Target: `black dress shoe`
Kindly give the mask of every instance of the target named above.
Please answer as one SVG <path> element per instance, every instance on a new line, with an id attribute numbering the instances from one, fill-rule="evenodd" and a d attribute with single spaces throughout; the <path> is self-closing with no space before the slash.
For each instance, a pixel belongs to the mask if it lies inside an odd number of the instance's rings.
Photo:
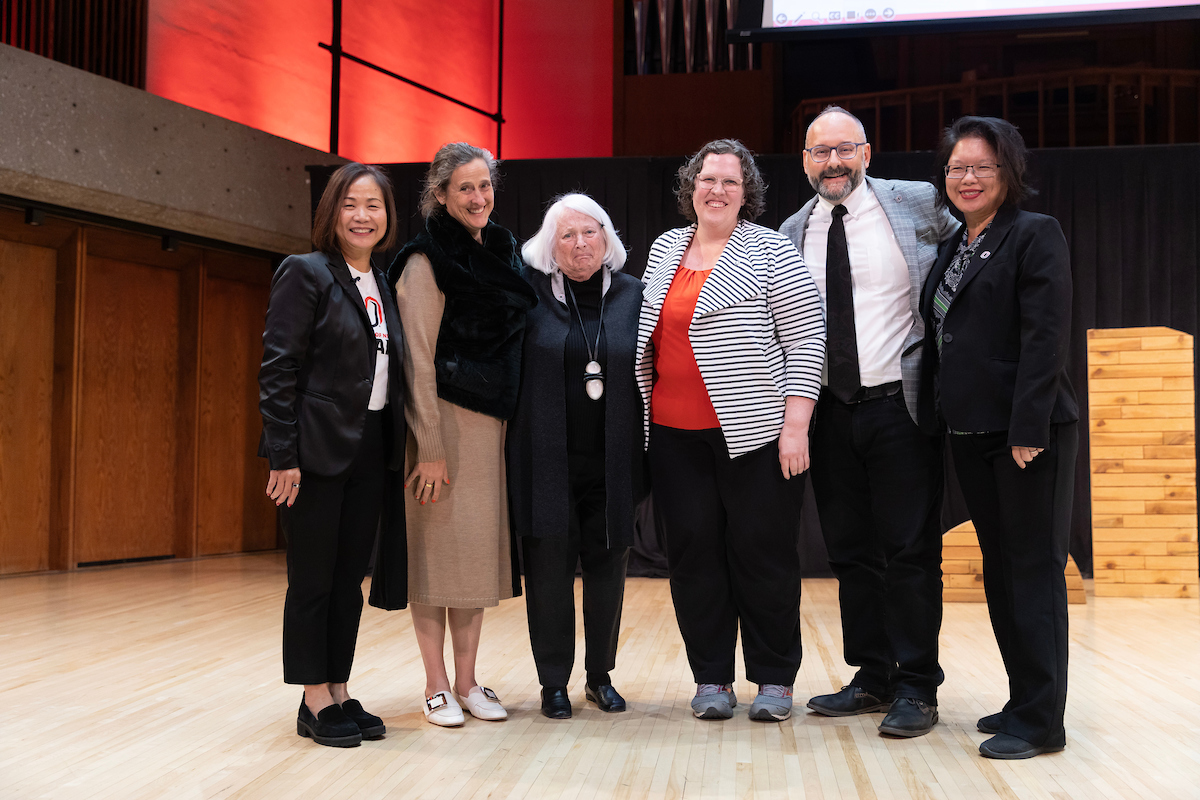
<path id="1" fill-rule="evenodd" d="M 892 736 L 909 738 L 927 734 L 938 720 L 937 706 L 915 698 L 896 698 L 879 726 L 879 733 Z"/>
<path id="2" fill-rule="evenodd" d="M 595 687 L 585 683 L 585 696 L 587 700 L 596 704 L 601 711 L 614 713 L 626 711 L 626 703 L 624 699 L 611 684 L 602 684 Z"/>
<path id="3" fill-rule="evenodd" d="M 830 716 L 849 716 L 880 711 L 887 711 L 892 703 L 891 696 L 878 696 L 852 684 L 835 693 L 811 697 L 806 706 L 819 714 Z"/>
<path id="4" fill-rule="evenodd" d="M 335 747 L 354 747 L 360 744 L 363 737 L 356 723 L 347 716 L 340 705 L 334 703 L 322 709 L 314 716 L 302 699 L 299 709 L 297 721 L 297 732 L 299 736 L 311 738 L 319 744 Z"/>
<path id="5" fill-rule="evenodd" d="M 572 717 L 572 707 L 565 687 L 543 687 L 541 694 L 542 699 L 541 706 L 541 713 L 546 717 L 552 719 L 567 719 Z"/>
<path id="6" fill-rule="evenodd" d="M 1003 711 L 980 718 L 977 722 L 977 728 L 980 732 L 993 735 L 1000 733 L 1000 725 L 1004 715 Z"/>
<path id="7" fill-rule="evenodd" d="M 355 699 L 350 699 L 341 704 L 342 711 L 357 725 L 363 739 L 371 740 L 382 739 L 386 731 L 386 727 L 381 718 L 365 711 L 359 701 Z"/>
<path id="8" fill-rule="evenodd" d="M 1058 752 L 1065 749 L 1065 744 L 1034 745 L 1017 737 L 1008 734 L 1000 733 L 982 743 L 979 748 L 981 755 L 989 758 L 1010 760 L 1027 759 L 1043 753 Z"/>

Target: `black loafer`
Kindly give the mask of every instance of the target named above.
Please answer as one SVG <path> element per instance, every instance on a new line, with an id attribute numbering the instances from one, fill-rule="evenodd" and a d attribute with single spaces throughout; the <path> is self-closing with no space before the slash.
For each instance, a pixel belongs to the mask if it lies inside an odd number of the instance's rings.
<path id="1" fill-rule="evenodd" d="M 343 711 L 358 727 L 363 739 L 370 740 L 381 739 L 387 731 L 382 719 L 365 711 L 359 701 L 355 699 L 350 699 L 340 705 Z"/>
<path id="2" fill-rule="evenodd" d="M 335 747 L 354 747 L 360 745 L 363 737 L 356 723 L 347 716 L 340 705 L 334 703 L 322 709 L 315 717 L 302 699 L 297 718 L 297 734 L 314 740 L 318 744 Z"/>
<path id="3" fill-rule="evenodd" d="M 542 699 L 541 706 L 541 713 L 546 717 L 552 719 L 567 719 L 572 717 L 572 707 L 565 687 L 543 687 L 541 694 Z"/>
<path id="4" fill-rule="evenodd" d="M 589 684 L 585 684 L 585 696 L 587 700 L 596 704 L 601 711 L 612 713 L 622 712 L 626 711 L 626 703 L 624 699 L 611 684 L 604 684 L 594 687 Z"/>
<path id="5" fill-rule="evenodd" d="M 915 698 L 896 698 L 879 726 L 880 733 L 891 736 L 909 738 L 928 734 L 938 719 L 937 706 Z"/>
<path id="6" fill-rule="evenodd" d="M 982 743 L 979 748 L 981 755 L 989 758 L 1010 760 L 1027 759 L 1045 753 L 1058 752 L 1065 749 L 1065 744 L 1035 745 L 1012 735 L 1000 733 Z"/>
<path id="7" fill-rule="evenodd" d="M 815 696 L 808 701 L 807 707 L 820 714 L 828 716 L 849 716 L 880 711 L 887 711 L 892 702 L 891 696 L 878 696 L 852 684 L 835 693 Z"/>
<path id="8" fill-rule="evenodd" d="M 993 735 L 1000 733 L 1000 725 L 1004 715 L 1003 711 L 980 718 L 977 722 L 977 729 L 983 733 Z"/>

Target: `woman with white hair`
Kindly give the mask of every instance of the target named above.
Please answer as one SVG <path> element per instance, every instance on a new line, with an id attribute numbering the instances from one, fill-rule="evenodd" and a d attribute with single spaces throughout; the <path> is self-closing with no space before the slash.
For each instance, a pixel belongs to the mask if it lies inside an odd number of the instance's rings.
<path id="1" fill-rule="evenodd" d="M 645 493 L 641 435 L 641 401 L 634 378 L 634 358 L 642 283 L 621 271 L 627 255 L 607 213 L 594 199 L 582 194 L 567 194 L 552 203 L 538 232 L 522 247 L 526 277 L 540 300 L 527 318 L 517 410 L 509 428 L 507 442 L 510 506 L 514 532 L 521 537 L 531 644 L 542 690 L 542 714 L 556 720 L 573 715 L 567 688 L 574 661 L 574 582 L 576 563 L 582 563 L 586 698 L 607 713 L 625 711 L 625 701 L 612 685 L 610 672 L 615 665 L 628 551 L 634 536 L 634 509 Z"/>

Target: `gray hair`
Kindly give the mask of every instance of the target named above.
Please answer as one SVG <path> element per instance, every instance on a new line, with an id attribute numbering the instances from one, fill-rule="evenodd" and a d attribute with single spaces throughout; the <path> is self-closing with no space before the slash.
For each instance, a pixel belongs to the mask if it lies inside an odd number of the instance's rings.
<path id="1" fill-rule="evenodd" d="M 825 107 L 812 121 L 806 130 L 805 145 L 808 145 L 808 138 L 812 128 L 818 120 L 827 115 L 834 114 L 842 114 L 850 118 L 855 123 L 859 130 L 862 141 L 867 142 L 869 141 L 866 134 L 864 125 L 859 118 L 847 110 L 839 106 L 831 104 Z"/>
<path id="2" fill-rule="evenodd" d="M 547 210 L 540 228 L 522 247 L 522 255 L 526 263 L 541 272 L 550 275 L 559 268 L 553 257 L 558 222 L 567 210 L 573 210 L 591 217 L 599 223 L 605 239 L 605 249 L 601 264 L 615 271 L 622 269 L 627 260 L 627 253 L 607 212 L 590 196 L 580 193 L 571 193 L 557 197 Z"/>
<path id="3" fill-rule="evenodd" d="M 426 220 L 445 208 L 437 199 L 437 192 L 447 190 L 454 170 L 481 158 L 488 166 L 493 189 L 497 187 L 499 180 L 498 168 L 499 162 L 488 150 L 462 142 L 454 142 L 443 145 L 436 154 L 425 177 L 419 203 L 420 212 Z"/>

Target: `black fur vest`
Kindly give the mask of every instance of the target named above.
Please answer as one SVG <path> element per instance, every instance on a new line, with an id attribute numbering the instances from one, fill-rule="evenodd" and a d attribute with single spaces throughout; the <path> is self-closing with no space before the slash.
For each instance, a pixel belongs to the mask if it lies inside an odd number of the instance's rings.
<path id="1" fill-rule="evenodd" d="M 515 412 L 520 381 L 521 357 L 527 312 L 537 304 L 537 296 L 520 274 L 522 263 L 514 237 L 505 228 L 490 222 L 483 232 L 483 244 L 478 243 L 459 222 L 441 210 L 426 222 L 426 230 L 405 245 L 398 253 L 387 274 L 393 288 L 410 255 L 421 252 L 429 259 L 437 286 L 446 298 L 434 359 L 438 396 L 454 405 L 504 420 L 510 419 Z"/>

